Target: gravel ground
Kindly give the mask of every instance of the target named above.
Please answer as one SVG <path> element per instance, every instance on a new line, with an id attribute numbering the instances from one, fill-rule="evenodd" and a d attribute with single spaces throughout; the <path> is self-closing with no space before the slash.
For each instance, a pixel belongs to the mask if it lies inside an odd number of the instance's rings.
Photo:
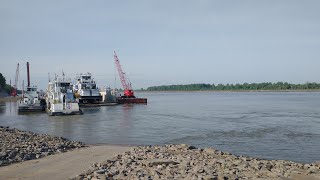
<path id="1" fill-rule="evenodd" d="M 89 180 L 102 179 L 196 179 L 214 180 L 241 179 L 280 179 L 284 180 L 295 179 L 316 179 L 320 178 L 320 168 L 319 164 L 302 164 L 289 161 L 279 160 L 267 160 L 233 155 L 229 153 L 216 150 L 212 148 L 201 149 L 196 147 L 183 144 L 178 145 L 150 146 L 143 146 L 135 147 L 124 153 L 102 163 L 96 163 L 86 172 L 81 174 L 73 179 Z"/>
<path id="2" fill-rule="evenodd" d="M 298 179 L 320 180 L 320 164 L 316 163 L 308 164 L 304 164 L 281 160 L 267 160 L 233 155 L 229 153 L 216 150 L 212 148 L 207 148 L 203 149 L 183 144 L 176 145 L 152 146 L 140 146 L 131 148 L 131 150 L 101 162 L 93 164 L 85 173 L 80 174 L 73 179 L 89 180 L 104 179 L 200 179 L 208 180 L 245 179 L 279 179 L 283 180 Z M 0 166 L 5 166 L 10 164 L 33 159 L 36 159 L 50 155 L 68 151 L 86 146 L 82 142 L 70 141 L 61 137 L 55 137 L 44 134 L 37 134 L 30 132 L 0 126 Z"/>
<path id="3" fill-rule="evenodd" d="M 49 135 L 43 134 L 38 134 L 30 132 L 18 130 L 19 129 L 11 129 L 8 127 L 4 127 L 0 126 L 0 166 L 5 166 L 10 164 L 24 161 L 28 160 L 41 158 L 50 155 L 54 154 L 68 151 L 68 150 L 80 148 L 85 146 L 82 142 L 70 141 L 64 138 L 60 137 L 54 137 Z"/>

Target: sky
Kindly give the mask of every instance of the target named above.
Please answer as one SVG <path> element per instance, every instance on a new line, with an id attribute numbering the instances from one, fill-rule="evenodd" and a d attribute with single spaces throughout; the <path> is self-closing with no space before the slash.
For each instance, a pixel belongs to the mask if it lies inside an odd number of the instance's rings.
<path id="1" fill-rule="evenodd" d="M 211 0 L 163 0 L 159 1 L 151 0 L 120 1 L 97 0 L 88 1 L 76 0 L 34 1 L 0 0 L 0 72 L 6 77 L 8 84 L 10 79 L 14 80 L 17 63 L 20 63 L 20 82 L 26 79 L 26 62 L 30 62 L 31 82 L 45 90 L 48 80 L 48 73 L 53 77 L 55 73 L 61 75 L 63 70 L 69 78 L 75 78 L 77 74 L 91 72 L 100 87 L 107 86 L 120 87 L 120 82 L 114 66 L 113 51 L 117 52 L 121 65 L 131 81 L 134 89 L 138 89 L 158 85 L 201 83 L 233 83 L 274 82 L 283 81 L 293 83 L 320 82 L 320 1 L 316 0 L 303 1 L 299 0 L 241 0 L 225 0 L 221 1 Z"/>

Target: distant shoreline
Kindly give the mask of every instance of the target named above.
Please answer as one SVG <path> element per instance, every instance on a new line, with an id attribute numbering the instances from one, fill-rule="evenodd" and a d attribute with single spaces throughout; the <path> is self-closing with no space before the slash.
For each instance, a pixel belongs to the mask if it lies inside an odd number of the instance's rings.
<path id="1" fill-rule="evenodd" d="M 0 97 L 0 103 L 3 102 L 12 102 L 20 100 L 22 98 L 19 96 L 14 97 L 10 96 L 6 96 L 4 97 Z"/>
<path id="2" fill-rule="evenodd" d="M 253 92 L 320 92 L 320 89 L 316 89 L 308 90 L 300 89 L 302 90 L 177 90 L 159 91 L 155 91 L 141 90 L 135 90 L 135 92 L 144 92 L 148 93 L 157 92 L 155 93 L 164 92 L 250 92 L 248 93 Z"/>

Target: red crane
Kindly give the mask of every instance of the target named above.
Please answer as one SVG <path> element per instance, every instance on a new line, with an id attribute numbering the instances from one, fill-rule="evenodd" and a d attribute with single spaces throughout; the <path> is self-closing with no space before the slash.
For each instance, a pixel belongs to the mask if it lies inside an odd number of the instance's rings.
<path id="1" fill-rule="evenodd" d="M 13 87 L 12 86 L 11 96 L 15 96 L 13 97 L 17 96 L 17 88 L 19 76 L 19 62 L 17 65 L 15 77 L 15 81 Z"/>
<path id="2" fill-rule="evenodd" d="M 124 96 L 121 97 L 128 98 L 135 98 L 134 93 L 132 89 L 131 83 L 128 78 L 127 78 L 125 73 L 124 73 L 120 64 L 119 58 L 118 58 L 116 53 L 114 50 L 114 56 L 115 64 L 117 68 L 121 82 L 122 85 L 124 89 Z"/>

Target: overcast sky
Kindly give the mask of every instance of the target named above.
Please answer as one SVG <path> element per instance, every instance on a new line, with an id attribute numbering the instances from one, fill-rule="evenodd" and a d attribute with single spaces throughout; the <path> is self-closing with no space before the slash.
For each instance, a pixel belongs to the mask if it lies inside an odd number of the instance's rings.
<path id="1" fill-rule="evenodd" d="M 91 72 L 100 87 L 107 85 L 114 86 L 114 69 L 113 50 L 117 51 L 122 66 L 131 79 L 134 89 L 156 85 L 199 83 L 220 83 L 271 82 L 284 81 L 293 83 L 320 82 L 320 1 L 282 0 L 249 1 L 179 0 L 168 0 L 154 1 L 150 0 L 112 1 L 103 0 L 89 1 L 74 0 L 62 1 L 31 1 L 0 0 L 0 72 L 8 79 L 14 79 L 16 64 L 21 62 L 20 75 L 21 79 L 26 79 L 26 62 L 30 61 L 31 81 L 44 89 L 48 80 L 48 72 L 60 74 L 63 69 L 68 77 L 73 77 L 82 72 Z M 118 80 L 117 87 L 121 86 Z"/>

